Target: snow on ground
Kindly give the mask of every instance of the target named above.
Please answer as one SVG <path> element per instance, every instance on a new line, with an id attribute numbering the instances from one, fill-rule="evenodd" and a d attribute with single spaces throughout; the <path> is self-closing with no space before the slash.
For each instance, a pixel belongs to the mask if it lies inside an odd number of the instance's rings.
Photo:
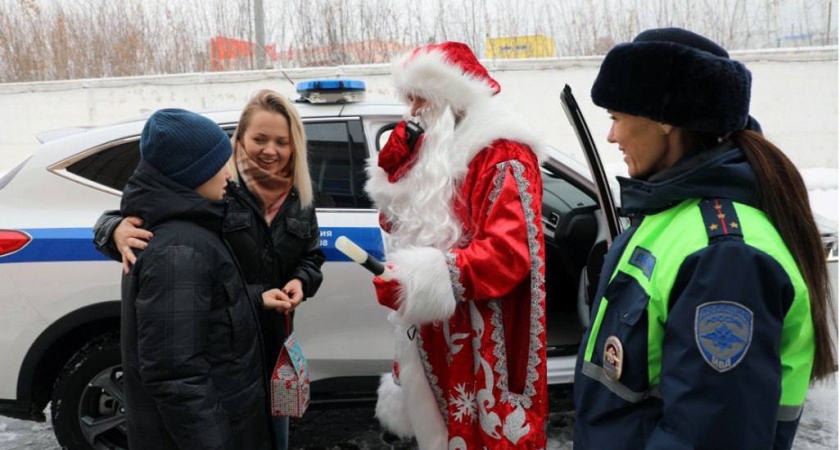
<path id="1" fill-rule="evenodd" d="M 838 392 L 836 379 L 832 379 L 830 382 L 812 387 L 809 392 L 794 444 L 794 450 L 813 450 L 838 449 Z"/>
<path id="2" fill-rule="evenodd" d="M 301 420 L 293 420 L 291 427 L 290 448 L 312 450 L 408 450 L 414 448 L 409 442 L 396 442 L 384 443 L 382 434 L 373 416 L 373 408 L 331 410 L 310 410 Z M 838 450 L 838 391 L 835 379 L 830 382 L 812 387 L 809 392 L 793 450 Z M 59 450 L 50 422 L 41 424 L 0 417 L 0 450 Z M 567 394 L 551 395 L 551 413 L 549 419 L 548 450 L 571 450 L 574 419 L 570 400 Z"/>

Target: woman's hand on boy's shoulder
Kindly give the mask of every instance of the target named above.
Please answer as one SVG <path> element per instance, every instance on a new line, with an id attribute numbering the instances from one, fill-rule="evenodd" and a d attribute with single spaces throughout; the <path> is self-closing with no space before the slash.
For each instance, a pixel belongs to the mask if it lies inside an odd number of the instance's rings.
<path id="1" fill-rule="evenodd" d="M 118 226 L 114 229 L 113 236 L 115 246 L 122 256 L 122 261 L 124 273 L 128 274 L 130 269 L 130 265 L 135 265 L 137 258 L 132 249 L 144 249 L 148 246 L 148 242 L 153 236 L 152 232 L 141 228 L 144 222 L 140 217 L 129 216 L 121 220 Z"/>

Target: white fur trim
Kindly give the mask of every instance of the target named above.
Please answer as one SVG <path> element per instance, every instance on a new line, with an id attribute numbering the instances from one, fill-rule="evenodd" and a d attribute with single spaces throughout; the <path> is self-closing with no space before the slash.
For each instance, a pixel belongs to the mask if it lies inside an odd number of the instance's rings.
<path id="1" fill-rule="evenodd" d="M 389 318 L 394 325 L 396 354 L 396 360 L 400 367 L 400 386 L 395 385 L 390 373 L 383 375 L 378 392 L 379 396 L 376 408 L 376 415 L 383 427 L 402 437 L 415 436 L 420 450 L 438 450 L 447 448 L 448 430 L 426 375 L 417 345 L 417 340 L 409 340 L 406 333 L 407 327 L 401 324 L 396 314 L 392 313 Z"/>
<path id="2" fill-rule="evenodd" d="M 462 181 L 467 172 L 467 167 L 475 156 L 496 140 L 505 139 L 527 145 L 540 161 L 545 160 L 545 144 L 528 130 L 497 98 L 497 96 L 475 105 L 464 117 L 455 129 L 450 143 L 452 156 L 450 166 L 440 168 L 442 175 L 454 178 L 456 182 Z M 427 188 L 427 181 L 416 176 L 414 168 L 394 184 L 388 181 L 388 175 L 377 164 L 377 154 L 368 160 L 368 180 L 364 188 L 380 210 L 387 210 L 392 202 L 408 201 Z M 422 166 L 427 155 L 422 154 L 426 144 L 420 150 L 420 156 L 415 167 Z"/>
<path id="3" fill-rule="evenodd" d="M 428 380 L 417 345 L 418 340 L 408 340 L 406 333 L 407 327 L 397 325 L 395 329 L 396 359 L 400 366 L 400 381 L 407 413 L 418 443 L 418 447 L 422 450 L 439 450 L 447 448 L 448 432 L 446 425 Z"/>
<path id="4" fill-rule="evenodd" d="M 377 206 L 380 209 L 389 204 L 393 198 L 389 193 L 389 188 L 397 183 L 390 183 L 386 172 L 382 168 L 378 166 L 378 154 L 375 154 L 368 158 L 366 170 L 368 175 L 365 187 L 365 191 Z"/>
<path id="5" fill-rule="evenodd" d="M 392 62 L 391 69 L 394 79 L 396 88 L 404 94 L 412 93 L 435 103 L 446 102 L 456 110 L 463 111 L 468 110 L 474 101 L 481 98 L 488 98 L 494 95 L 494 89 L 482 78 L 463 72 L 460 66 L 447 61 L 444 51 L 422 49 L 412 57 L 412 52 L 407 53 Z"/>
<path id="6" fill-rule="evenodd" d="M 383 427 L 392 433 L 403 438 L 414 437 L 414 431 L 408 416 L 403 394 L 401 388 L 394 382 L 392 373 L 387 373 L 382 375 L 377 393 L 378 394 L 375 412 L 375 416 Z"/>
<path id="7" fill-rule="evenodd" d="M 452 144 L 454 149 L 462 149 L 468 153 L 467 164 L 482 150 L 488 147 L 492 142 L 503 139 L 527 145 L 540 161 L 544 160 L 545 144 L 524 125 L 496 96 L 476 103 L 464 116 L 455 131 L 455 136 Z"/>
<path id="8" fill-rule="evenodd" d="M 400 283 L 403 289 L 400 301 L 399 318 L 404 324 L 422 324 L 449 319 L 454 314 L 456 306 L 456 302 L 450 278 L 450 274 L 444 253 L 434 248 L 428 247 L 417 247 L 396 251 L 389 256 L 389 261 L 394 264 L 394 276 Z"/>

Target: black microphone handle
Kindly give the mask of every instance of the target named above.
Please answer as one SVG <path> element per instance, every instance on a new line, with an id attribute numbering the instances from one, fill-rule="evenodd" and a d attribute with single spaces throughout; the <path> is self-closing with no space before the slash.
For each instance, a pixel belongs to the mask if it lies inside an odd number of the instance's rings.
<path id="1" fill-rule="evenodd" d="M 383 263 L 377 260 L 370 255 L 367 255 L 366 261 L 361 264 L 362 266 L 377 276 L 381 275 L 385 271 L 385 267 Z"/>

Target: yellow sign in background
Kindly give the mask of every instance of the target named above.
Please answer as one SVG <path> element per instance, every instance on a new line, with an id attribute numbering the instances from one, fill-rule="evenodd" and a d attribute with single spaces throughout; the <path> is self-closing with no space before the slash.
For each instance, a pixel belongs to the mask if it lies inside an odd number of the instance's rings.
<path id="1" fill-rule="evenodd" d="M 506 59 L 529 58 L 554 57 L 555 53 L 554 41 L 546 35 L 531 35 L 529 36 L 503 37 L 495 38 L 487 38 L 486 43 L 486 57 L 489 59 Z"/>

